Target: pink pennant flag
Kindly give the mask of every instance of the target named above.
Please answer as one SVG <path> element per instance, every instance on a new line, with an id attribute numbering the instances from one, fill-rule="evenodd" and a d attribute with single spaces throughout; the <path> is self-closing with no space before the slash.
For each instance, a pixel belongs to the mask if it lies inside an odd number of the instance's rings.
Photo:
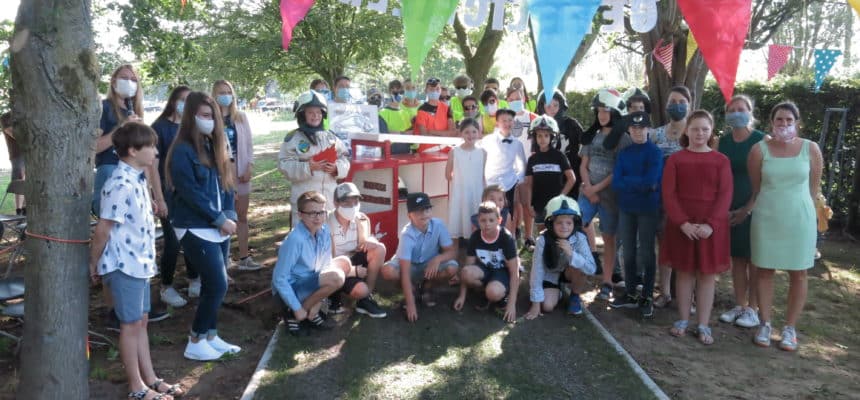
<path id="1" fill-rule="evenodd" d="M 652 52 L 652 56 L 660 62 L 670 77 L 672 76 L 673 48 L 673 44 L 669 42 L 663 46 L 664 40 L 661 38 L 656 45 Z"/>
<path id="2" fill-rule="evenodd" d="M 284 50 L 287 50 L 292 39 L 292 32 L 294 27 L 304 18 L 308 11 L 314 3 L 314 0 L 280 0 L 280 12 L 282 20 L 282 46 Z"/>
<path id="3" fill-rule="evenodd" d="M 790 55 L 794 48 L 793 46 L 771 44 L 773 45 L 769 45 L 768 60 L 768 80 L 771 80 L 783 67 L 787 62 Z"/>

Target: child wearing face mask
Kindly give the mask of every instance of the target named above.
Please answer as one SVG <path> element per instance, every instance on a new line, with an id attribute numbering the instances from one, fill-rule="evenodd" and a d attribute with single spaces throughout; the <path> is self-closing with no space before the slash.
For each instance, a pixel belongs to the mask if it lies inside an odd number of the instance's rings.
<path id="1" fill-rule="evenodd" d="M 385 123 L 389 133 L 408 134 L 412 134 L 412 121 L 413 115 L 403 107 L 401 107 L 401 103 L 404 99 L 403 94 L 403 84 L 398 80 L 394 80 L 388 83 L 389 98 L 387 103 L 379 112 L 379 116 Z M 391 148 L 392 154 L 405 154 L 410 152 L 410 143 L 392 143 Z"/>
<path id="2" fill-rule="evenodd" d="M 360 201 L 361 195 L 356 185 L 350 181 L 339 184 L 335 191 L 335 210 L 328 215 L 327 222 L 332 239 L 332 257 L 344 256 L 350 259 L 350 270 L 345 279 L 343 287 L 329 297 L 329 313 L 343 313 L 340 297 L 343 293 L 356 301 L 356 312 L 375 318 L 385 318 L 388 314 L 376 303 L 372 295 L 381 266 L 385 260 L 386 248 L 371 233 L 371 222 L 365 214 L 360 212 Z"/>
<path id="3" fill-rule="evenodd" d="M 456 133 L 452 114 L 450 108 L 440 100 L 441 94 L 441 84 L 438 78 L 431 78 L 427 80 L 425 87 L 425 92 L 427 96 L 427 101 L 419 107 L 415 118 L 414 127 L 414 134 L 430 136 L 452 136 Z M 429 146 L 436 147 L 434 144 Z"/>
<path id="4" fill-rule="evenodd" d="M 498 97 L 495 91 L 491 90 L 484 90 L 480 97 L 480 102 L 479 106 L 481 115 L 481 120 L 483 128 L 483 133 L 485 136 L 495 132 L 496 117 L 496 113 L 500 107 Z"/>
<path id="5" fill-rule="evenodd" d="M 421 102 L 418 98 L 418 93 L 414 82 L 409 79 L 403 80 L 403 96 L 402 107 L 409 114 L 413 124 Z"/>

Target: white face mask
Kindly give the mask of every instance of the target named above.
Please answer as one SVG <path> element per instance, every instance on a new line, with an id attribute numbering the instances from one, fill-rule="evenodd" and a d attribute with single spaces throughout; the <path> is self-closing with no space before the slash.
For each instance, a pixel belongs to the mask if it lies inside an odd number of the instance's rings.
<path id="1" fill-rule="evenodd" d="M 455 89 L 455 95 L 462 98 L 468 96 L 472 94 L 472 89 Z"/>
<path id="2" fill-rule="evenodd" d="M 199 117 L 195 116 L 195 120 L 198 130 L 203 134 L 207 136 L 211 136 L 214 129 L 215 120 L 209 119 L 202 119 Z"/>
<path id="3" fill-rule="evenodd" d="M 354 207 L 344 207 L 342 206 L 337 208 L 337 213 L 342 217 L 348 220 L 354 219 L 358 212 L 360 208 L 360 204 L 358 204 Z"/>
<path id="4" fill-rule="evenodd" d="M 115 92 L 124 98 L 129 98 L 135 96 L 137 91 L 137 83 L 133 81 L 126 79 L 117 79 L 114 88 Z"/>
<path id="5" fill-rule="evenodd" d="M 498 106 L 495 104 L 489 104 L 486 106 L 486 110 L 488 114 L 492 115 L 496 113 L 498 109 Z"/>

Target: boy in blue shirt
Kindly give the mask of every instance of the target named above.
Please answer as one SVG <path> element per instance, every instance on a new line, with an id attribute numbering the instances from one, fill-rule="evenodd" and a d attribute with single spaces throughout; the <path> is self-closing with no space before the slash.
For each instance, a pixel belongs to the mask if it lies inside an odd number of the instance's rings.
<path id="1" fill-rule="evenodd" d="M 344 286 L 345 275 L 350 269 L 349 259 L 345 257 L 332 258 L 332 246 L 331 237 L 326 222 L 326 198 L 320 192 L 308 191 L 299 196 L 296 205 L 300 221 L 284 240 L 279 249 L 277 262 L 274 269 L 272 280 L 274 299 L 283 313 L 289 333 L 295 336 L 308 333 L 300 326 L 301 321 L 309 320 L 310 327 L 316 329 L 329 329 L 333 327 L 325 323 L 319 312 L 324 299 Z"/>
<path id="2" fill-rule="evenodd" d="M 167 384 L 157 377 L 153 369 L 149 349 L 147 325 L 150 308 L 150 290 L 149 279 L 156 274 L 155 225 L 150 194 L 144 171 L 152 166 L 158 153 L 156 148 L 157 136 L 151 128 L 139 122 L 127 122 L 113 132 L 112 143 L 120 159 L 116 168 L 103 186 L 101 192 L 99 220 L 92 239 L 89 267 L 91 280 L 96 283 L 101 277 L 112 295 L 115 311 L 120 323 L 119 350 L 129 384 L 129 399 L 160 398 L 168 399 L 184 394 L 179 386 Z M 165 395 L 147 396 L 150 388 Z"/>
<path id="3" fill-rule="evenodd" d="M 449 233 L 442 220 L 432 217 L 432 205 L 429 197 L 426 193 L 418 192 L 407 195 L 407 210 L 410 221 L 400 232 L 398 248 L 395 256 L 382 267 L 383 278 L 387 280 L 399 280 L 404 294 L 404 304 L 408 321 L 413 322 L 418 319 L 415 291 L 428 307 L 436 306 L 429 289 L 433 283 L 446 282 L 457 273 L 456 249 Z"/>

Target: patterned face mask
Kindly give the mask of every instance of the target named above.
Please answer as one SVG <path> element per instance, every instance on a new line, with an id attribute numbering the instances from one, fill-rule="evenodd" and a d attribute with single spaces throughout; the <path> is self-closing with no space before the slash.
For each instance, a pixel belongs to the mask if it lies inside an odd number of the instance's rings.
<path id="1" fill-rule="evenodd" d="M 784 127 L 775 127 L 773 130 L 774 137 L 778 140 L 784 142 L 790 142 L 797 137 L 796 125 L 788 125 Z"/>

